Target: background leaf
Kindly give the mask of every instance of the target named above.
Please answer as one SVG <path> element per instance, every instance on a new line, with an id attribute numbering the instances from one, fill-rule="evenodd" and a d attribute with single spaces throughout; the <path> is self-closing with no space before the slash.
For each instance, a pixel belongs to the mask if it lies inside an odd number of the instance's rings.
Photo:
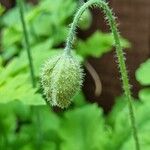
<path id="1" fill-rule="evenodd" d="M 97 31 L 91 35 L 86 41 L 79 40 L 77 43 L 77 53 L 85 58 L 87 58 L 89 56 L 96 57 L 100 57 L 104 54 L 112 50 L 113 46 L 114 46 L 114 42 L 113 37 L 111 33 L 103 33 L 99 31 Z M 121 38 L 121 42 L 123 47 L 126 48 L 130 46 L 129 41 L 128 43 L 126 39 Z"/>
<path id="2" fill-rule="evenodd" d="M 73 150 L 84 150 L 82 149 L 91 150 L 95 150 L 104 149 L 105 145 L 107 142 L 107 135 L 105 132 L 104 122 L 103 117 L 102 110 L 100 109 L 95 105 L 87 105 L 87 106 L 65 113 L 63 121 L 62 120 L 60 131 L 61 137 L 63 141 L 61 145 L 61 149 L 64 150 L 68 150 L 72 149 Z"/>
<path id="3" fill-rule="evenodd" d="M 137 68 L 136 74 L 136 78 L 140 83 L 142 85 L 150 85 L 150 60 L 149 58 L 146 62 L 142 63 L 138 69 Z"/>

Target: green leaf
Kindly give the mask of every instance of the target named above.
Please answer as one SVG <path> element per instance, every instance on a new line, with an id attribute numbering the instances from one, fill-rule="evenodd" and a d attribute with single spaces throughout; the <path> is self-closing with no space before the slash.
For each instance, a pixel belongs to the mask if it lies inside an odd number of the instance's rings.
<path id="1" fill-rule="evenodd" d="M 59 138 L 57 134 L 57 132 L 60 126 L 59 127 L 60 122 L 59 117 L 51 110 L 48 107 L 44 106 L 35 106 L 37 107 L 32 107 L 32 114 L 30 114 L 31 116 L 31 124 L 29 125 L 23 125 L 19 134 L 18 140 L 21 137 L 26 138 L 26 140 L 27 142 L 32 144 L 33 149 L 37 149 L 38 146 L 38 149 L 45 150 L 46 148 L 49 149 L 53 149 L 55 150 L 57 146 L 56 144 L 58 144 Z M 20 146 L 22 146 L 21 143 Z"/>
<path id="2" fill-rule="evenodd" d="M 73 100 L 73 104 L 74 102 L 75 107 L 83 106 L 83 105 L 87 104 L 86 101 L 84 93 L 80 91 L 77 95 L 76 94 Z"/>
<path id="3" fill-rule="evenodd" d="M 146 102 L 150 101 L 150 88 L 145 88 L 139 91 L 139 97 L 142 101 Z"/>
<path id="4" fill-rule="evenodd" d="M 41 105 L 46 104 L 41 94 L 37 92 L 37 89 L 33 89 L 31 80 L 30 75 L 29 63 L 27 58 L 27 54 L 25 50 L 24 49 L 19 57 L 17 57 L 13 58 L 5 67 L 1 67 L 2 69 L 0 73 L 0 79 L 1 77 L 0 84 L 0 94 L 1 100 L 0 98 L 0 103 L 7 103 L 16 100 L 20 101 L 25 104 L 30 105 Z M 39 75 L 42 65 L 49 57 L 57 54 L 61 52 L 57 50 L 49 50 L 49 49 L 51 46 L 51 42 L 49 39 L 47 42 L 41 43 L 36 46 L 32 48 L 33 60 L 34 67 L 35 69 L 35 73 L 36 77 L 39 77 Z M 45 51 L 41 52 L 41 49 L 45 49 Z M 8 94 L 5 93 L 8 92 Z"/>
<path id="5" fill-rule="evenodd" d="M 70 23 L 72 19 L 71 17 L 76 9 L 77 3 L 75 0 L 54 0 L 56 1 L 48 0 L 43 0 L 38 3 L 38 5 L 31 6 L 25 5 L 24 9 L 25 13 L 25 19 L 29 36 L 29 40 L 32 47 L 43 41 L 47 41 L 50 37 L 51 41 L 53 41 L 52 46 L 54 47 L 58 46 L 64 42 L 66 38 L 68 30 L 67 26 L 68 26 L 69 21 Z M 19 12 L 17 7 L 15 7 L 15 8 L 8 11 L 3 17 L 3 23 L 4 27 L 2 29 L 2 39 L 3 59 L 7 61 L 15 55 L 20 53 L 20 48 L 21 50 L 24 46 L 24 40 L 22 28 L 20 20 Z"/>
<path id="6" fill-rule="evenodd" d="M 107 52 L 111 51 L 114 45 L 114 41 L 113 37 L 111 33 L 103 33 L 99 31 L 97 31 L 92 35 L 85 41 L 79 40 L 77 44 L 77 53 L 82 56 L 86 58 L 86 57 L 90 56 L 95 57 L 100 57 Z M 122 38 L 121 37 L 121 42 L 123 47 L 126 48 L 130 46 L 129 42 L 126 40 Z"/>
<path id="7" fill-rule="evenodd" d="M 146 62 L 142 63 L 138 69 L 137 70 L 135 76 L 136 74 L 136 78 L 140 83 L 142 85 L 150 85 L 150 60 L 149 58 Z"/>
<path id="8" fill-rule="evenodd" d="M 135 148 L 135 144 L 133 138 L 132 129 L 130 123 L 129 112 L 127 102 L 124 102 L 127 104 L 123 107 L 120 105 L 122 101 L 127 100 L 124 98 L 120 98 L 120 99 L 115 105 L 113 108 L 113 109 L 109 116 L 109 119 L 111 119 L 112 133 L 111 142 L 111 148 L 114 150 L 118 149 L 120 150 L 124 150 L 126 149 L 131 150 Z M 135 113 L 137 130 L 138 132 L 138 137 L 139 135 L 141 149 L 148 149 L 150 146 L 150 140 L 147 138 L 149 134 L 150 120 L 150 115 L 149 117 L 150 109 L 150 102 L 142 102 L 142 103 L 138 101 L 138 102 L 133 101 Z M 115 114 L 115 118 L 114 115 L 114 113 Z M 111 116 L 112 114 L 113 116 Z"/>
<path id="9" fill-rule="evenodd" d="M 36 89 L 33 89 L 31 83 L 30 84 L 29 74 L 21 74 L 11 78 L 7 78 L 7 81 L 1 86 L 0 87 L 0 96 L 1 98 L 0 103 L 6 103 L 10 102 L 14 100 L 18 100 L 25 104 L 32 105 L 41 105 L 45 104 L 45 102 L 42 97 L 41 94 L 36 93 Z M 5 93 L 8 91 L 8 94 Z"/>
<path id="10" fill-rule="evenodd" d="M 92 20 L 92 15 L 89 9 L 85 10 L 87 11 L 83 11 L 85 12 L 83 13 L 79 22 L 79 26 L 82 30 L 86 30 L 91 26 Z"/>
<path id="11" fill-rule="evenodd" d="M 6 12 L 3 16 L 2 21 L 3 25 L 7 26 L 8 27 L 12 27 L 18 23 L 20 22 L 20 18 L 19 11 L 17 7 L 13 8 Z M 30 10 L 31 10 L 32 7 L 29 5 L 25 5 L 24 10 L 25 14 Z"/>
<path id="12" fill-rule="evenodd" d="M 11 106 L 12 105 L 0 104 L 0 130 L 1 128 L 0 132 L 0 136 L 2 135 L 6 135 L 14 132 L 16 128 L 17 124 L 16 121 L 16 117 L 14 113 L 13 114 L 13 110 Z"/>
<path id="13" fill-rule="evenodd" d="M 103 117 L 102 110 L 97 107 L 97 105 L 86 105 L 86 106 L 70 111 L 66 112 L 62 121 L 60 131 L 59 130 L 62 139 L 61 150 L 94 150 L 105 149 L 105 145 L 107 142 L 107 134 L 105 133 L 104 122 Z"/>
<path id="14" fill-rule="evenodd" d="M 2 32 L 2 46 L 4 50 L 10 46 L 16 46 L 13 44 L 18 44 L 19 43 L 21 38 L 22 38 L 22 33 L 21 33 L 17 30 L 14 28 L 10 28 L 12 27 L 8 28 L 5 28 Z M 7 49 L 6 51 L 8 51 Z"/>
<path id="15" fill-rule="evenodd" d="M 37 37 L 38 36 L 52 36 L 52 28 L 50 28 L 53 24 L 53 22 L 52 22 L 50 14 L 46 14 L 42 13 L 42 14 L 38 16 L 35 18 L 33 23 L 32 26 Z"/>
<path id="16" fill-rule="evenodd" d="M 146 102 L 143 103 L 138 105 L 138 107 L 137 107 L 135 112 L 136 116 L 137 128 L 139 140 L 141 149 L 148 150 L 150 147 L 150 139 L 147 137 L 149 137 L 150 125 L 150 115 L 149 117 L 150 111 L 150 103 Z M 127 149 L 131 150 L 135 148 L 133 139 L 133 135 L 131 134 L 130 135 L 127 139 L 122 146 L 121 150 L 123 150 Z"/>

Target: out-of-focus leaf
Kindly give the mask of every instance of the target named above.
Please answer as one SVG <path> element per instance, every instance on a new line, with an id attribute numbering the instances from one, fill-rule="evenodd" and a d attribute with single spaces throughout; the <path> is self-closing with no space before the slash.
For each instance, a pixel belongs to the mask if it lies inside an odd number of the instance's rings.
<path id="1" fill-rule="evenodd" d="M 135 73 L 136 78 L 140 83 L 141 85 L 148 86 L 150 85 L 150 59 L 148 59 L 148 60 L 141 64 L 139 68 L 136 70 L 136 75 Z M 139 91 L 139 98 L 146 104 L 148 104 L 150 101 L 150 88 L 148 87 L 146 88 L 145 88 Z"/>
<path id="2" fill-rule="evenodd" d="M 102 110 L 100 109 L 95 105 L 89 105 L 70 111 L 66 112 L 61 124 L 60 132 L 62 140 L 63 141 L 61 145 L 61 150 L 71 150 L 69 149 L 76 150 L 94 150 L 105 149 L 105 145 L 107 142 L 107 132 L 105 132 L 106 130 L 104 127 L 104 121 L 102 116 Z"/>
<path id="3" fill-rule="evenodd" d="M 79 26 L 82 30 L 86 30 L 87 29 L 91 26 L 92 21 L 92 17 L 91 13 L 89 9 L 87 9 L 82 15 L 80 21 L 79 22 Z"/>
<path id="4" fill-rule="evenodd" d="M 58 143 L 57 142 L 59 139 L 58 135 L 57 137 L 57 132 L 59 128 L 59 124 L 60 122 L 59 117 L 48 108 L 49 107 L 44 106 L 41 106 L 37 107 L 32 107 L 32 108 L 31 121 L 32 121 L 30 125 L 23 125 L 20 131 L 20 133 L 18 133 L 18 138 L 17 137 L 16 142 L 17 142 L 17 139 L 20 141 L 20 143 L 23 140 L 20 140 L 22 138 L 28 143 L 32 144 L 33 149 L 37 149 L 37 147 L 42 150 L 49 149 L 55 150 L 57 146 Z M 22 147 L 21 143 L 20 144 L 21 148 Z"/>
<path id="5" fill-rule="evenodd" d="M 71 21 L 71 17 L 75 11 L 77 5 L 77 1 L 73 0 L 54 0 L 56 1 L 48 0 L 43 0 L 38 3 L 38 5 L 31 6 L 26 5 L 24 6 L 25 16 L 25 20 L 27 25 L 27 29 L 29 36 L 30 46 L 34 46 L 41 42 L 42 41 L 47 41 L 50 37 L 53 42 L 52 45 L 54 47 L 58 46 L 65 41 L 67 35 L 68 29 L 68 25 Z M 4 27 L 2 29 L 2 41 L 3 59 L 7 61 L 8 60 L 13 56 L 20 53 L 20 49 L 23 49 L 24 45 L 24 41 L 23 32 L 20 19 L 19 12 L 18 8 L 16 6 L 14 9 L 10 9 L 3 17 L 2 22 Z M 16 49 L 15 50 L 10 47 L 15 47 Z"/>
<path id="6" fill-rule="evenodd" d="M 7 78 L 7 81 L 1 86 L 0 87 L 0 94 L 1 100 L 0 98 L 0 103 L 6 103 L 10 102 L 14 100 L 18 100 L 25 104 L 32 105 L 41 105 L 45 104 L 45 102 L 42 97 L 41 94 L 36 93 L 36 89 L 34 89 L 32 88 L 32 84 L 30 83 L 29 74 L 21 74 L 11 78 Z"/>
<path id="7" fill-rule="evenodd" d="M 18 7 L 15 7 L 13 8 L 8 11 L 3 15 L 2 20 L 3 25 L 7 26 L 8 27 L 12 27 L 20 22 L 20 18 L 19 11 Z M 32 6 L 28 4 L 27 6 L 24 2 L 24 13 L 26 14 L 30 11 L 32 10 Z"/>
<path id="8" fill-rule="evenodd" d="M 146 102 L 150 101 L 150 88 L 145 88 L 139 91 L 139 97 L 142 101 Z"/>
<path id="9" fill-rule="evenodd" d="M 8 133 L 13 133 L 15 130 L 17 125 L 16 124 L 16 117 L 14 113 L 13 112 L 13 108 L 12 110 L 11 105 L 1 104 L 0 105 L 0 109 L 1 107 L 0 112 L 0 136 L 2 135 L 6 135 L 6 137 Z"/>
<path id="10" fill-rule="evenodd" d="M 22 54 L 18 57 L 13 58 L 5 67 L 1 67 L 2 69 L 0 73 L 0 79 L 1 77 L 0 84 L 0 94 L 1 100 L 0 98 L 0 103 L 7 103 L 14 100 L 18 100 L 25 104 L 32 105 L 41 105 L 45 104 L 45 102 L 40 93 L 37 93 L 37 89 L 33 89 L 31 80 L 30 75 L 29 63 L 27 58 L 27 54 L 25 50 L 24 50 L 20 53 Z M 32 57 L 35 70 L 35 73 L 36 77 L 39 77 L 39 75 L 42 65 L 49 57 L 59 53 L 61 52 L 57 50 L 49 50 L 51 47 L 51 40 L 47 40 L 46 42 L 38 44 L 38 45 L 32 48 L 32 51 L 33 57 Z"/>
<path id="11" fill-rule="evenodd" d="M 145 101 L 145 102 L 138 105 L 138 107 L 136 107 L 135 115 L 136 117 L 137 128 L 139 139 L 141 149 L 148 150 L 150 147 L 150 139 L 147 137 L 149 137 L 150 129 L 150 115 L 149 117 L 150 111 L 150 103 Z M 134 147 L 133 135 L 131 134 L 129 134 L 127 139 L 126 140 L 122 145 L 122 146 L 121 150 L 125 150 L 126 148 L 130 150 L 132 150 Z"/>
<path id="12" fill-rule="evenodd" d="M 35 19 L 32 25 L 33 28 L 36 35 L 37 36 L 51 36 L 52 35 L 52 31 L 53 29 L 49 27 L 52 26 L 53 21 L 52 23 L 51 18 L 52 17 L 48 14 L 42 14 L 37 17 Z"/>
<path id="13" fill-rule="evenodd" d="M 22 37 L 22 33 L 21 33 L 17 30 L 14 28 L 10 28 L 12 27 L 8 28 L 7 28 L 2 31 L 2 38 L 3 36 L 2 41 L 2 46 L 4 49 L 4 51 L 6 47 L 7 48 L 10 46 L 16 46 L 13 44 L 18 44 L 18 43 Z"/>
<path id="14" fill-rule="evenodd" d="M 118 149 L 124 150 L 127 149 L 131 150 L 135 148 L 135 144 L 133 139 L 132 130 L 130 123 L 129 112 L 127 104 L 123 107 L 120 107 L 117 102 L 112 111 L 116 113 L 110 113 L 109 118 L 110 120 L 111 118 L 112 133 L 111 144 L 111 148 L 115 150 Z M 149 117 L 150 109 L 150 103 L 145 101 L 141 103 L 141 102 L 138 101 L 138 102 L 133 101 L 135 113 L 137 127 L 139 139 L 140 139 L 140 143 L 141 149 L 145 149 L 147 150 L 150 146 L 150 140 L 147 138 L 149 134 L 150 128 L 149 129 L 150 119 L 150 115 Z M 125 100 L 126 102 L 124 103 L 127 103 L 127 100 L 123 98 L 120 98 L 121 102 L 118 103 L 120 103 Z M 115 117 L 113 117 L 110 115 L 115 115 Z M 118 109 L 118 113 L 117 111 Z M 121 138 L 118 138 L 119 137 Z"/>
<path id="15" fill-rule="evenodd" d="M 146 62 L 142 63 L 138 69 L 137 68 L 136 74 L 136 78 L 140 83 L 142 85 L 150 85 L 150 60 L 149 58 Z"/>
<path id="16" fill-rule="evenodd" d="M 75 95 L 73 102 L 76 107 L 78 106 L 82 106 L 86 104 L 86 100 L 83 92 L 81 91 Z"/>
<path id="17" fill-rule="evenodd" d="M 113 37 L 111 33 L 103 33 L 99 31 L 97 31 L 92 35 L 85 41 L 79 40 L 77 44 L 77 53 L 86 58 L 86 57 L 91 56 L 95 57 L 99 57 L 106 53 L 107 52 L 111 51 L 114 45 L 114 41 Z M 124 48 L 126 48 L 130 46 L 129 42 L 126 40 L 122 38 L 121 39 L 121 43 Z"/>

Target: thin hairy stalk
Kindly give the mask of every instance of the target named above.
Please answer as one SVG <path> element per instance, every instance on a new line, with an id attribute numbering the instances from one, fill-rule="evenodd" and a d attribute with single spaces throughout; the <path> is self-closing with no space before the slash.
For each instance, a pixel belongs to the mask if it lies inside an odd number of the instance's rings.
<path id="1" fill-rule="evenodd" d="M 101 0 L 89 0 L 88 2 L 84 3 L 84 5 L 80 7 L 75 16 L 72 24 L 70 29 L 66 44 L 65 52 L 69 54 L 71 50 L 73 42 L 73 40 L 75 36 L 75 31 L 79 20 L 82 14 L 88 7 L 95 6 L 99 6 L 103 10 L 105 14 L 112 32 L 115 42 L 117 58 L 118 58 L 119 69 L 121 74 L 121 77 L 123 85 L 124 92 L 128 102 L 129 112 L 131 123 L 135 145 L 136 150 L 140 150 L 139 140 L 138 137 L 138 133 L 137 133 L 135 117 L 133 109 L 131 92 L 130 87 L 128 75 L 126 66 L 125 61 L 125 59 L 120 41 L 120 36 L 118 31 L 117 26 L 114 15 L 106 2 Z"/>
<path id="2" fill-rule="evenodd" d="M 22 23 L 23 33 L 25 41 L 25 47 L 27 51 L 28 61 L 29 61 L 30 73 L 32 82 L 32 86 L 35 87 L 36 85 L 35 79 L 34 70 L 32 59 L 31 51 L 29 41 L 29 37 L 27 31 L 26 25 L 24 17 L 23 4 L 23 0 L 17 0 L 17 3 L 19 8 L 21 23 Z"/>
<path id="3" fill-rule="evenodd" d="M 103 8 L 104 12 L 106 15 L 106 19 L 107 19 L 114 37 L 116 49 L 117 59 L 118 57 L 118 63 L 121 75 L 121 78 L 123 83 L 123 87 L 125 94 L 126 98 L 127 96 L 129 111 L 130 117 L 132 128 L 134 138 L 135 142 L 136 150 L 140 150 L 139 140 L 138 137 L 138 133 L 137 133 L 135 117 L 133 109 L 132 100 L 131 92 L 130 87 L 128 75 L 126 66 L 125 62 L 125 58 L 124 55 L 120 41 L 120 36 L 118 31 L 117 26 L 114 15 L 113 14 L 111 10 L 108 6 L 107 3 L 100 1 L 102 2 L 99 2 L 100 7 Z"/>
<path id="4" fill-rule="evenodd" d="M 76 33 L 76 29 L 80 18 L 84 11 L 89 7 L 93 5 L 94 0 L 90 0 L 87 2 L 83 4 L 85 5 L 82 5 L 78 11 L 76 13 L 74 17 L 73 21 L 71 25 L 71 28 L 70 28 L 66 43 L 66 46 L 64 50 L 67 54 L 70 54 L 70 52 L 72 48 L 73 41 L 75 37 Z"/>

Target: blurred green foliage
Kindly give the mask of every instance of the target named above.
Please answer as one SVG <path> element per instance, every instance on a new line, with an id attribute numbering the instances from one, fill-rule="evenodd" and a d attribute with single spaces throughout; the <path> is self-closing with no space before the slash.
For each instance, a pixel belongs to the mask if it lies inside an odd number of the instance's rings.
<path id="1" fill-rule="evenodd" d="M 103 110 L 95 104 L 89 104 L 85 98 L 83 92 L 81 92 L 74 97 L 74 101 L 68 110 L 57 110 L 56 112 L 46 105 L 41 93 L 40 85 L 37 85 L 37 89 L 33 89 L 31 84 L 27 56 L 24 46 L 24 40 L 17 6 L 3 15 L 1 22 L 2 28 L 1 40 L 0 73 L 0 150 L 68 150 L 126 150 L 124 149 L 132 150 L 134 145 L 130 128 L 130 122 L 127 120 L 128 112 L 126 101 L 124 97 L 118 97 L 114 106 L 107 116 L 103 114 Z M 39 81 L 39 77 L 41 65 L 50 57 L 59 53 L 62 53 L 62 45 L 65 41 L 68 30 L 68 24 L 72 21 L 72 17 L 78 5 L 79 5 L 76 0 L 40 0 L 38 5 L 33 6 L 30 4 L 25 4 L 25 16 L 29 34 L 33 60 L 37 82 Z M 83 64 L 88 57 L 100 57 L 104 54 L 112 50 L 114 43 L 111 33 L 103 33 L 98 30 L 84 41 L 78 38 L 76 43 L 74 55 L 78 55 Z M 142 101 L 134 102 L 135 106 L 137 122 L 142 149 L 147 150 L 150 148 L 150 141 L 149 137 L 150 125 L 150 103 L 148 100 L 150 96 L 150 91 L 148 87 L 147 89 L 141 90 L 139 96 Z M 136 76 L 138 81 L 143 85 L 149 85 L 149 61 L 146 61 L 137 71 Z M 87 28 L 87 20 L 90 20 L 91 14 L 88 12 L 83 18 L 80 23 L 80 26 L 83 30 Z M 129 47 L 130 45 L 128 41 L 122 38 L 121 39 L 123 47 Z"/>
<path id="2" fill-rule="evenodd" d="M 35 46 L 37 43 L 41 43 L 45 42 L 48 38 L 51 42 L 51 46 L 57 46 L 62 43 L 61 42 L 65 41 L 66 36 L 68 28 L 67 26 L 71 17 L 75 10 L 77 6 L 77 4 L 75 0 L 66 0 L 64 3 L 63 0 L 55 0 L 55 2 L 53 2 L 49 0 L 43 0 L 45 1 L 40 1 L 38 5 L 34 6 L 30 5 L 25 5 L 25 18 L 28 29 L 28 33 L 30 37 L 30 42 L 31 46 Z M 17 6 L 4 15 L 2 19 L 2 23 L 4 27 L 2 33 L 2 45 L 3 55 L 4 59 L 8 59 L 17 54 L 21 52 L 22 47 L 24 43 L 22 28 L 20 21 L 20 19 Z"/>
<path id="3" fill-rule="evenodd" d="M 147 87 L 143 88 L 145 89 L 140 90 L 139 95 L 140 99 L 144 101 L 149 101 L 150 99 L 150 59 L 146 60 L 144 63 L 143 62 L 137 70 L 136 73 L 136 77 L 140 84 Z"/>
<path id="4" fill-rule="evenodd" d="M 132 133 L 129 120 L 127 119 L 128 113 L 128 108 L 124 97 L 120 97 L 116 99 L 116 103 L 112 110 L 108 115 L 109 116 L 104 116 L 102 109 L 95 104 L 90 104 L 78 105 L 74 106 L 68 110 L 62 111 L 56 113 L 46 106 L 34 106 L 24 105 L 16 101 L 6 104 L 1 104 L 0 107 L 1 108 L 0 115 L 0 127 L 1 131 L 0 134 L 1 144 L 0 142 L 1 149 L 21 150 L 23 149 L 32 150 L 37 149 L 46 150 L 50 149 L 59 150 L 71 150 L 69 149 L 78 150 L 84 150 L 82 149 L 91 150 L 102 150 L 100 149 L 107 150 L 111 149 L 114 150 L 123 150 L 127 149 L 131 150 L 134 149 L 134 142 L 132 138 Z M 150 109 L 149 110 L 150 105 L 149 101 L 143 102 L 138 101 L 134 103 L 135 105 L 137 125 L 139 133 L 141 147 L 145 150 L 148 150 L 150 146 L 149 132 L 150 130 L 150 115 L 149 117 Z"/>
<path id="5" fill-rule="evenodd" d="M 33 89 L 31 85 L 30 76 L 29 66 L 26 52 L 24 48 L 24 40 L 22 28 L 19 16 L 19 12 L 17 7 L 16 7 L 5 13 L 2 17 L 2 25 L 3 23 L 2 33 L 1 44 L 2 42 L 0 61 L 1 59 L 0 70 L 1 70 L 0 75 L 0 91 L 1 103 L 6 103 L 14 100 L 18 100 L 23 102 L 24 104 L 35 105 L 46 104 L 39 92 L 40 85 L 38 85 L 38 89 Z M 62 49 L 56 47 L 60 47 L 61 43 L 64 43 L 67 35 L 68 29 L 68 23 L 72 22 L 72 17 L 75 11 L 78 4 L 75 0 L 66 0 L 61 6 L 62 0 L 57 0 L 51 5 L 53 1 L 47 0 L 43 0 L 45 1 L 40 1 L 38 5 L 33 6 L 28 4 L 25 5 L 25 17 L 29 35 L 34 68 L 37 81 L 39 81 L 39 76 L 42 65 L 48 58 L 59 53 L 62 53 Z M 85 42 L 79 39 L 77 43 L 76 51 L 82 61 L 88 57 L 88 56 L 99 57 L 105 53 L 112 50 L 113 44 L 113 39 L 111 33 L 103 33 L 97 30 L 93 35 L 88 38 Z M 129 42 L 122 38 L 121 40 L 124 47 L 129 47 Z M 80 25 L 87 23 L 83 21 L 92 16 L 86 15 L 83 19 L 80 23 Z M 6 91 L 10 91 L 6 94 Z"/>
<path id="6" fill-rule="evenodd" d="M 77 44 L 77 53 L 83 57 L 85 59 L 89 57 L 90 56 L 98 58 L 102 56 L 104 54 L 111 51 L 112 50 L 112 46 L 114 46 L 114 42 L 115 44 L 113 37 L 111 33 L 103 33 L 99 31 L 97 31 L 91 35 L 87 40 L 83 41 L 84 40 L 79 40 Z M 121 42 L 123 48 L 129 48 L 130 46 L 130 44 L 126 39 L 120 38 Z"/>

